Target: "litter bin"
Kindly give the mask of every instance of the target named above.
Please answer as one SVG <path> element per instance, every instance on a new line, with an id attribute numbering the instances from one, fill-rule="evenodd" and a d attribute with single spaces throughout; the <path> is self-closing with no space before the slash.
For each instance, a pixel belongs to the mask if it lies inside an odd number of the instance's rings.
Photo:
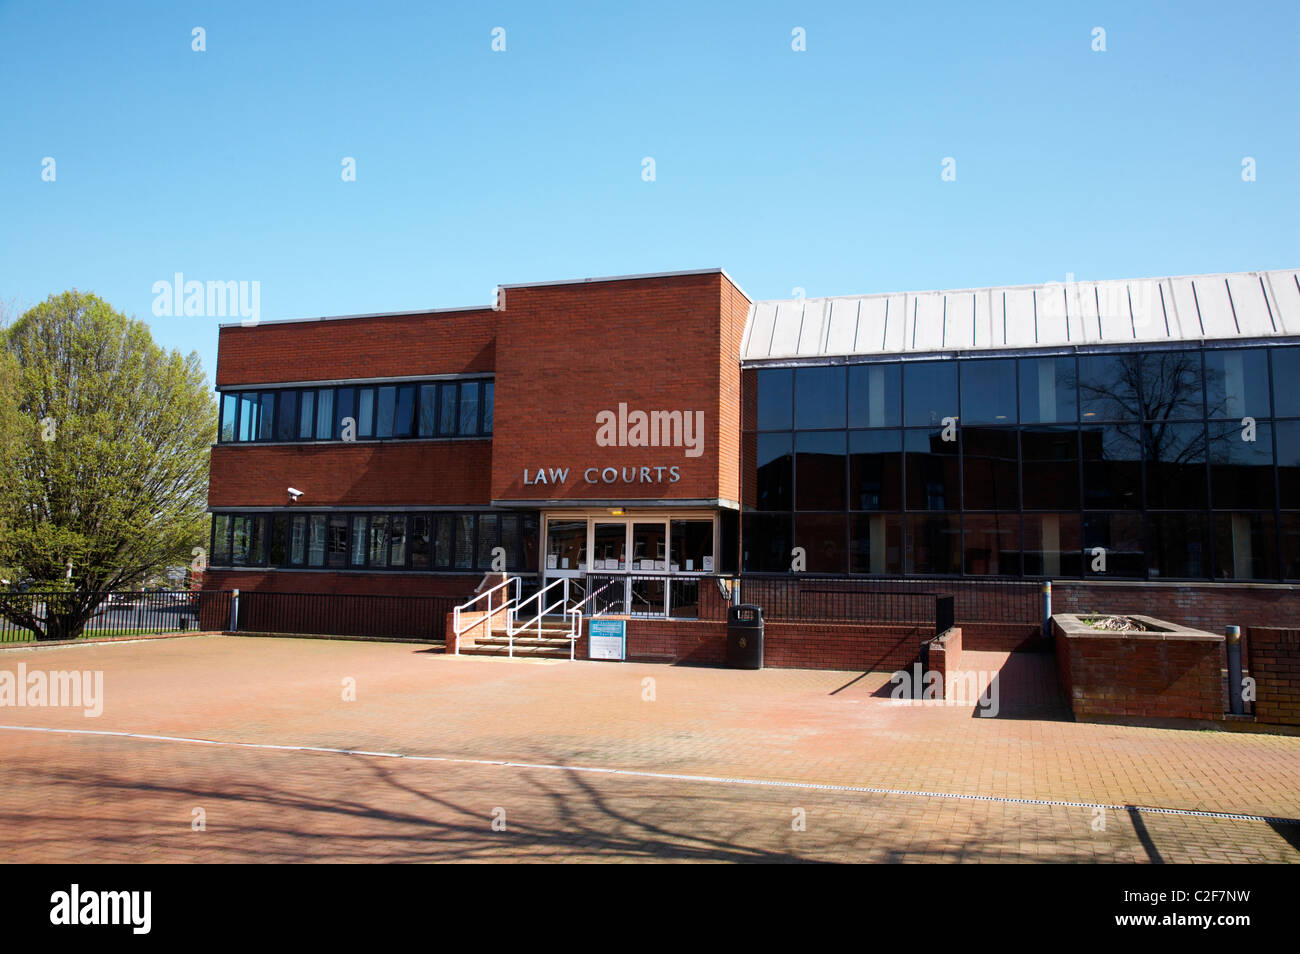
<path id="1" fill-rule="evenodd" d="M 730 668 L 757 670 L 763 668 L 764 644 L 764 624 L 761 607 L 751 604 L 741 604 L 728 607 L 727 649 L 726 660 Z"/>

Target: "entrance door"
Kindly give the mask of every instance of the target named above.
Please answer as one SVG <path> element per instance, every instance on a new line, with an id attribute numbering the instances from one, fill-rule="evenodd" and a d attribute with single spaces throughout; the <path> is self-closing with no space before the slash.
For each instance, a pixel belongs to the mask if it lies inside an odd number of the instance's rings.
<path id="1" fill-rule="evenodd" d="M 549 584 L 552 580 L 562 578 L 578 579 L 587 571 L 587 550 L 588 520 L 583 517 L 570 518 L 548 518 L 546 524 L 546 540 L 543 575 L 543 585 Z"/>

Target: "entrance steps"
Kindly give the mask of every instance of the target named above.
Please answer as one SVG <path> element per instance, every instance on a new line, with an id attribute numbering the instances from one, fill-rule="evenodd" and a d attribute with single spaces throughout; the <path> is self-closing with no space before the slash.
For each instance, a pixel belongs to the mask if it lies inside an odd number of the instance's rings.
<path id="1" fill-rule="evenodd" d="M 524 632 L 517 633 L 513 640 L 513 653 L 515 658 L 531 658 L 570 659 L 570 641 L 568 628 L 555 624 L 549 624 L 544 621 L 539 634 L 537 626 L 531 626 Z M 459 651 L 462 655 L 495 656 L 506 657 L 510 652 L 510 639 L 504 627 L 494 627 L 489 635 L 484 637 L 468 638 L 462 641 Z"/>

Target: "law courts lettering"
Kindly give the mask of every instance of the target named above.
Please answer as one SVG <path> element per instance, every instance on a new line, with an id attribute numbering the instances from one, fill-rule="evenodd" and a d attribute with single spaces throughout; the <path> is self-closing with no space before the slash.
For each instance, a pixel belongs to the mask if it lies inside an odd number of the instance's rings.
<path id="1" fill-rule="evenodd" d="M 626 402 L 620 402 L 616 410 L 600 410 L 595 416 L 596 429 L 595 440 L 598 447 L 681 447 L 686 458 L 699 458 L 704 452 L 704 411 L 630 410 Z M 641 483 L 678 483 L 681 478 L 680 468 L 675 465 L 596 466 L 585 468 L 581 478 L 588 484 Z M 534 469 L 524 468 L 523 486 L 559 486 L 569 481 L 570 467 L 539 467 Z"/>

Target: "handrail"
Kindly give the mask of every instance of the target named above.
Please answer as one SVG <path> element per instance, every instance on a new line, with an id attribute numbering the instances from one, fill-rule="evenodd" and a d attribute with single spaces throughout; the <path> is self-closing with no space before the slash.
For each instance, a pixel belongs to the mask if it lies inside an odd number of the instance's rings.
<path id="1" fill-rule="evenodd" d="M 508 657 L 513 658 L 513 639 L 517 633 L 523 632 L 536 623 L 538 639 L 542 636 L 541 620 L 558 607 L 562 607 L 561 613 L 568 623 L 569 628 L 568 637 L 570 641 L 570 659 L 574 659 L 574 648 L 580 627 L 576 627 L 569 605 L 569 577 L 556 579 L 516 606 L 510 607 L 507 617 Z M 517 625 L 519 611 L 535 600 L 538 604 L 538 613 L 521 625 Z M 547 606 L 544 597 L 549 590 L 563 583 L 562 594 L 559 599 Z"/>
<path id="2" fill-rule="evenodd" d="M 454 654 L 459 655 L 460 634 L 481 623 L 486 623 L 490 635 L 491 629 L 491 621 L 495 613 L 504 609 L 509 610 L 519 600 L 521 592 L 521 577 L 506 577 L 502 582 L 475 596 L 465 603 L 454 608 L 453 615 L 453 631 L 456 638 Z M 486 597 L 489 601 L 485 618 L 464 627 L 461 622 L 461 613 Z M 514 583 L 514 596 L 508 598 L 493 611 L 492 594 L 499 590 Z"/>
<path id="3" fill-rule="evenodd" d="M 586 615 L 583 611 L 583 607 L 602 593 L 617 583 L 622 584 L 623 580 L 611 580 L 593 592 L 572 608 L 580 617 Z M 591 615 L 597 616 L 602 614 L 599 612 Z"/>

